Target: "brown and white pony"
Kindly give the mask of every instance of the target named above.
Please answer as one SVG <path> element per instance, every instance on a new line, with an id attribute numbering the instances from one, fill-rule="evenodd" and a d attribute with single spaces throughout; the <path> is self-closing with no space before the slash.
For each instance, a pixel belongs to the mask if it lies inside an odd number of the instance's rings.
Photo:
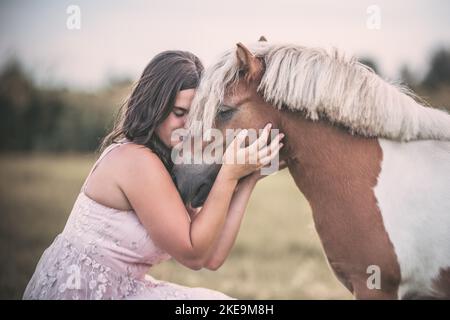
<path id="1" fill-rule="evenodd" d="M 406 90 L 383 80 L 370 69 L 353 58 L 347 58 L 338 52 L 291 45 L 275 45 L 261 42 L 248 49 L 241 44 L 221 56 L 205 73 L 191 108 L 189 130 L 194 135 L 213 127 L 223 130 L 230 128 L 262 128 L 268 121 L 286 135 L 279 159 L 286 160 L 290 173 L 312 208 L 314 222 L 330 266 L 340 281 L 359 299 L 450 298 L 450 116 L 447 112 L 423 106 Z M 174 170 L 177 185 L 185 201 L 190 202 L 200 194 L 205 199 L 220 166 L 218 165 L 177 165 Z M 372 269 L 381 273 L 379 286 L 370 286 L 368 280 Z"/>

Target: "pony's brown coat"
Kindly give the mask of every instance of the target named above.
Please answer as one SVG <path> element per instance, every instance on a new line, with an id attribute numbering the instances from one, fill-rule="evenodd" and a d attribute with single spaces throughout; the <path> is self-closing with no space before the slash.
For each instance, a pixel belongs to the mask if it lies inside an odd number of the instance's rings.
<path id="1" fill-rule="evenodd" d="M 393 246 L 385 229 L 373 190 L 381 168 L 382 152 L 377 140 L 353 136 L 341 129 L 320 121 L 315 122 L 308 120 L 297 114 L 282 112 L 280 129 L 287 135 L 287 154 L 289 169 L 297 185 L 307 198 L 311 206 L 316 229 L 322 242 L 329 263 L 339 279 L 357 298 L 397 298 L 397 292 L 400 281 L 400 270 Z M 373 264 L 381 269 L 381 289 L 370 289 L 367 285 L 368 274 L 366 269 Z"/>
<path id="2" fill-rule="evenodd" d="M 352 135 L 345 129 L 330 125 L 328 121 L 308 121 L 300 112 L 278 111 L 257 93 L 255 84 L 242 82 L 230 91 L 225 103 L 238 107 L 239 114 L 224 124 L 218 124 L 218 129 L 231 128 L 248 128 L 249 123 L 254 128 L 261 128 L 269 121 L 278 129 L 286 135 L 285 146 L 280 153 L 281 159 L 287 161 L 289 169 L 299 189 L 303 192 L 310 204 L 316 229 L 322 242 L 329 264 L 341 282 L 358 298 L 367 298 L 396 299 L 401 278 L 400 269 L 394 249 L 383 223 L 373 190 L 381 169 L 382 151 L 377 139 L 371 139 Z M 367 272 L 367 268 L 372 265 L 379 266 L 381 273 L 381 289 L 368 289 L 367 280 L 371 274 Z"/>

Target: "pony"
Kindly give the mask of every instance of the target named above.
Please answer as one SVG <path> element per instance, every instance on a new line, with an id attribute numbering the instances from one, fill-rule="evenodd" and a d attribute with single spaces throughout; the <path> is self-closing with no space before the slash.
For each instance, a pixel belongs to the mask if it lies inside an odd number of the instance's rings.
<path id="1" fill-rule="evenodd" d="M 405 87 L 384 80 L 370 68 L 336 49 L 329 50 L 293 45 L 275 44 L 262 41 L 247 47 L 240 43 L 220 56 L 204 73 L 190 110 L 187 126 L 189 133 L 195 136 L 213 127 L 219 130 L 246 128 L 260 129 L 268 122 L 285 134 L 284 145 L 279 156 L 286 164 L 297 186 L 307 199 L 312 210 L 314 224 L 330 267 L 341 283 L 358 299 L 405 299 L 450 298 L 450 115 L 445 111 L 428 106 Z M 201 205 L 208 193 L 220 168 L 218 164 L 201 164 L 197 165 L 177 164 L 172 171 L 183 201 Z M 376 272 L 378 283 L 371 282 Z"/>

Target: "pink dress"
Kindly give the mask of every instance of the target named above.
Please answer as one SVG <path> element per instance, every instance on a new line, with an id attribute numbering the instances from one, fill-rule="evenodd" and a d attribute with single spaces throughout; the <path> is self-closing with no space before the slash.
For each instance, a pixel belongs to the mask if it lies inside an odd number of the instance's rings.
<path id="1" fill-rule="evenodd" d="M 134 211 L 123 211 L 102 205 L 88 197 L 84 192 L 86 182 L 102 158 L 110 151 L 123 143 L 117 143 L 110 146 L 105 150 L 94 165 L 76 201 L 63 231 L 44 252 L 38 263 L 35 271 L 23 295 L 23 299 L 232 299 L 226 295 L 216 291 L 204 288 L 192 288 L 157 280 L 146 274 L 150 267 L 171 258 L 169 254 L 157 247 L 146 230 L 140 222 Z"/>

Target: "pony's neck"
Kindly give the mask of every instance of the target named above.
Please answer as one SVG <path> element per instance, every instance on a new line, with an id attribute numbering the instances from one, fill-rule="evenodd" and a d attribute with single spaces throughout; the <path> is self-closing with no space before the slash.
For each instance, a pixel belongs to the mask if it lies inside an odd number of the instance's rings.
<path id="1" fill-rule="evenodd" d="M 320 208 L 328 210 L 330 206 L 336 205 L 337 201 L 349 201 L 360 192 L 369 191 L 376 183 L 380 168 L 382 153 L 377 139 L 351 135 L 347 130 L 334 126 L 325 121 L 320 120 L 316 121 L 307 120 L 301 113 L 282 112 L 280 118 L 280 130 L 285 133 L 285 146 L 281 154 L 281 159 L 286 159 L 290 172 L 299 188 L 307 198 L 313 210 Z"/>
<path id="2" fill-rule="evenodd" d="M 280 129 L 286 134 L 285 156 L 288 161 L 288 167 L 297 185 L 307 199 L 311 207 L 315 228 L 319 236 L 330 266 L 344 285 L 358 297 L 367 293 L 372 295 L 374 290 L 367 291 L 367 267 L 375 262 L 383 270 L 381 298 L 396 298 L 398 286 L 400 282 L 400 271 L 394 249 L 383 223 L 382 217 L 374 191 L 381 168 L 382 150 L 376 138 L 370 139 L 351 135 L 346 130 L 333 126 L 326 122 L 305 120 L 301 115 L 287 114 L 282 117 Z"/>

